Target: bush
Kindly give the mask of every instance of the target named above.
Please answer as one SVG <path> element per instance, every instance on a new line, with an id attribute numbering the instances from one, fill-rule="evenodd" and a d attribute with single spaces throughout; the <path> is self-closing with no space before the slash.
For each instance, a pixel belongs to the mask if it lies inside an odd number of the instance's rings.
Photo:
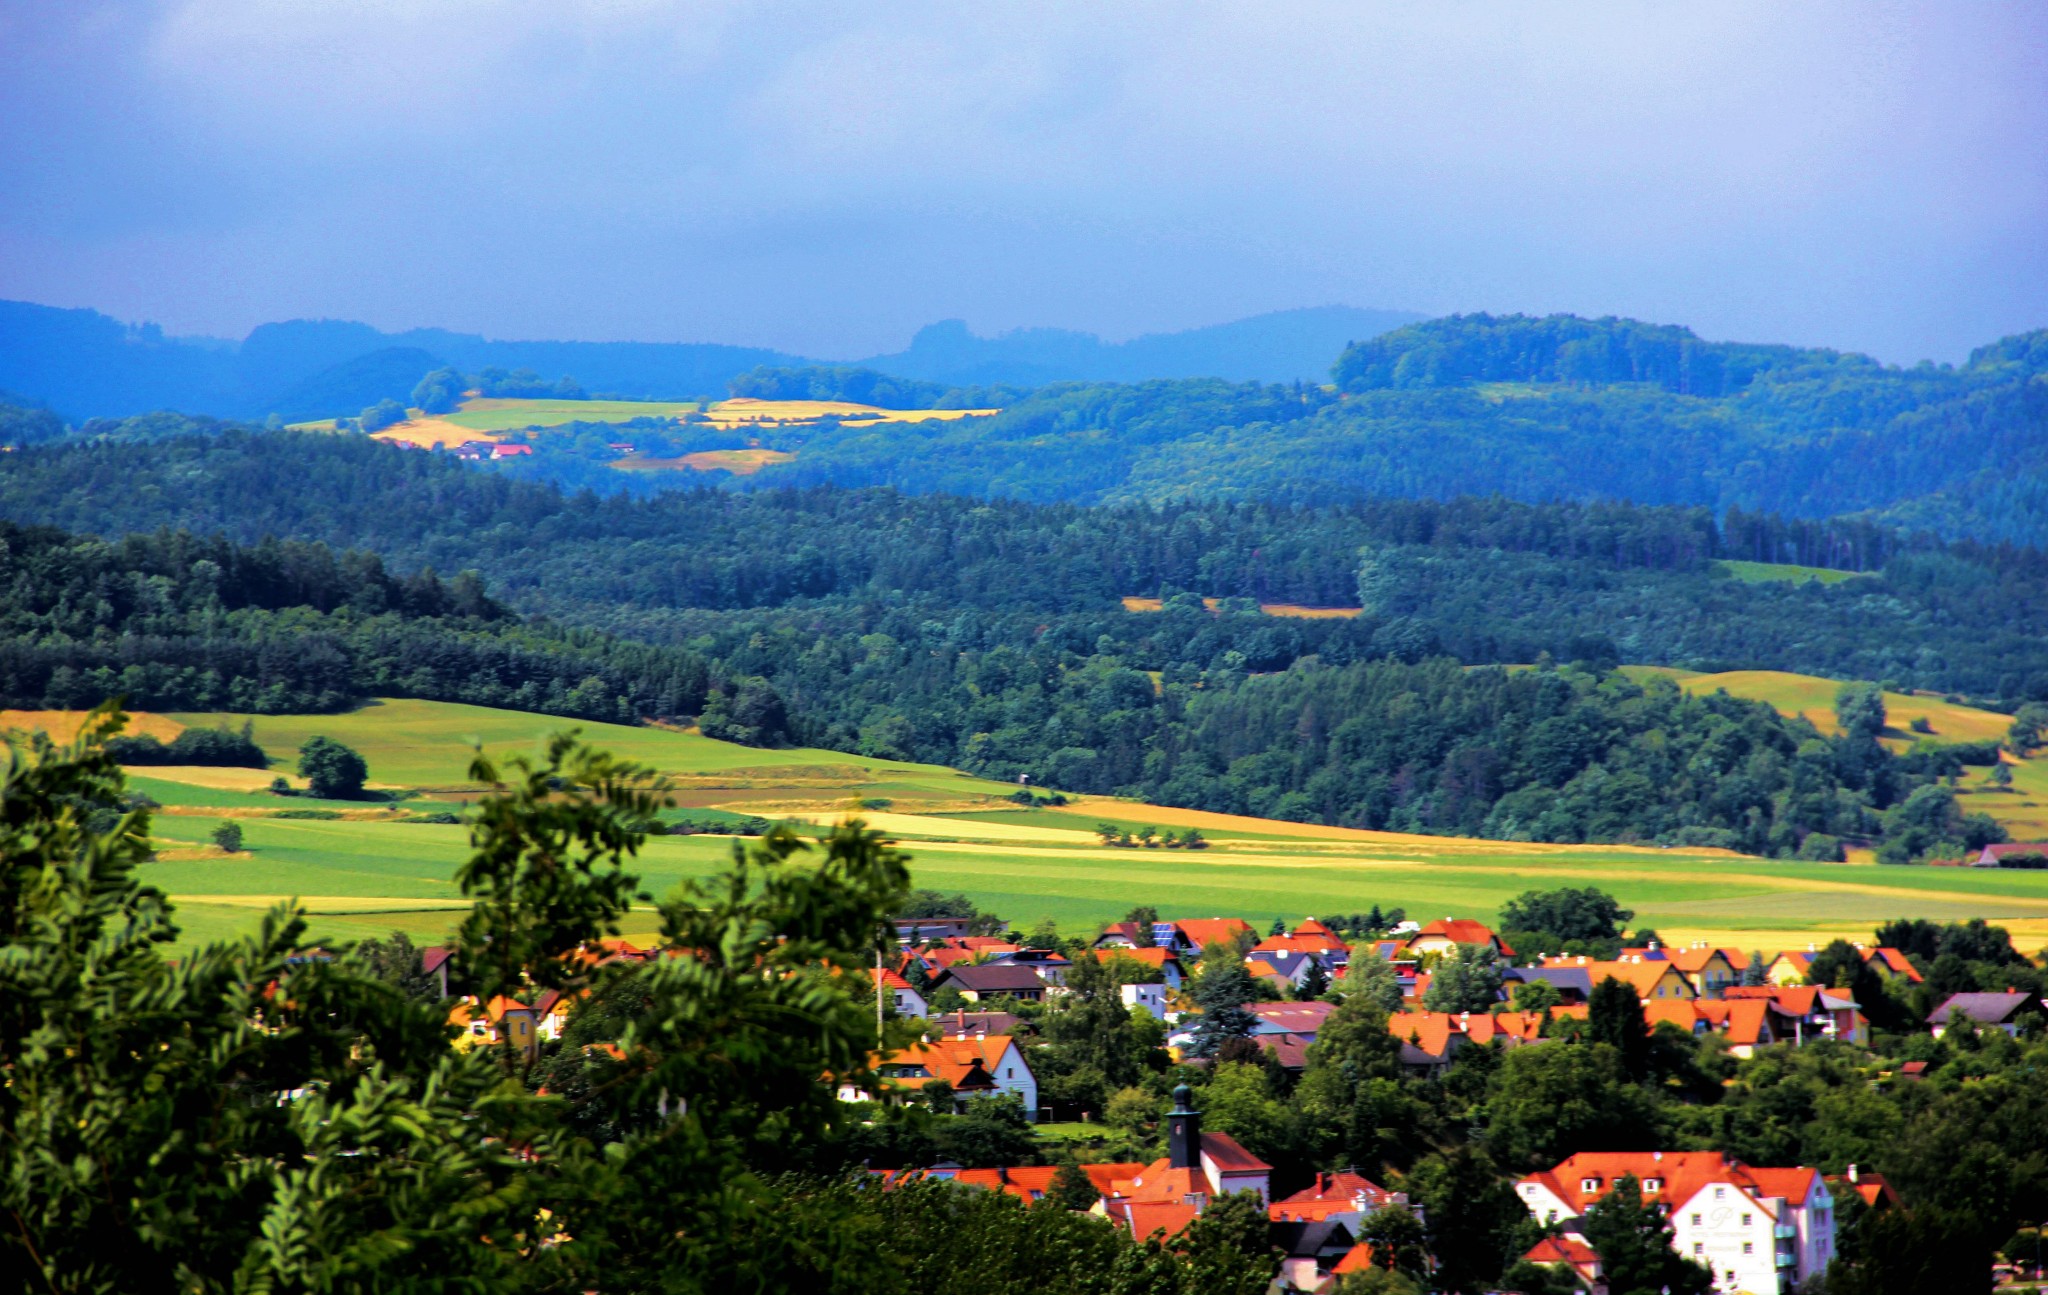
<path id="1" fill-rule="evenodd" d="M 232 820 L 227 820 L 218 824 L 211 834 L 211 841 L 222 850 L 231 853 L 240 852 L 243 846 L 243 831 L 240 824 Z"/>
<path id="2" fill-rule="evenodd" d="M 303 809 L 290 809 L 279 811 L 270 816 L 279 819 L 304 820 L 337 820 L 342 817 L 339 811 L 328 809 L 307 808 Z"/>
<path id="3" fill-rule="evenodd" d="M 407 409 L 396 401 L 387 398 L 363 410 L 356 421 L 358 426 L 363 432 L 372 433 L 405 421 L 408 416 Z"/>
<path id="4" fill-rule="evenodd" d="M 118 737 L 107 741 L 106 750 L 121 764 L 141 766 L 162 765 L 192 765 L 230 767 L 267 768 L 267 756 L 251 737 L 251 729 L 246 724 L 240 733 L 219 729 L 194 728 L 183 731 L 168 745 L 149 735 Z"/>
<path id="5" fill-rule="evenodd" d="M 308 780 L 311 795 L 325 799 L 350 799 L 360 795 L 367 777 L 367 765 L 359 753 L 332 739 L 317 735 L 308 739 L 299 751 L 298 772 Z"/>
<path id="6" fill-rule="evenodd" d="M 1799 859 L 1812 861 L 1843 862 L 1847 856 L 1841 839 L 1828 834 L 1815 832 L 1808 834 L 1800 844 L 1797 855 Z"/>

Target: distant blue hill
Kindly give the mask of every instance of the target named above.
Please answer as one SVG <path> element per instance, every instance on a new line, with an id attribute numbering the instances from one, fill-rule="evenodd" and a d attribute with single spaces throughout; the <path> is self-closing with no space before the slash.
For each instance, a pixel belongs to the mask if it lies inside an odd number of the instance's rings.
<path id="1" fill-rule="evenodd" d="M 723 397 L 731 380 L 758 367 L 802 366 L 816 361 L 767 349 L 710 344 L 498 340 L 428 327 L 392 334 L 352 321 L 298 320 L 260 325 L 240 342 L 170 337 L 153 325 L 129 325 L 96 311 L 0 300 L 0 388 L 40 401 L 71 420 L 123 416 L 163 409 L 258 421 L 275 414 L 286 421 L 352 415 L 384 398 L 404 400 L 423 373 L 448 364 L 470 373 L 488 367 L 534 370 L 547 380 L 573 376 L 591 394 L 654 399 Z M 1328 380 L 1331 364 L 1350 342 L 1371 339 L 1423 316 L 1334 306 L 1271 313 L 1221 325 L 1109 344 L 1092 334 L 1053 329 L 1018 330 L 995 338 L 977 338 L 958 320 L 921 329 L 906 352 L 860 362 L 887 374 L 965 385 L 1035 386 L 1065 380 L 1134 381 L 1152 378 L 1208 377 L 1279 382 Z"/>
<path id="2" fill-rule="evenodd" d="M 942 321 L 920 329 L 907 350 L 856 362 L 862 367 L 893 375 L 965 386 L 1036 386 L 1058 381 L 1139 381 L 1148 379 L 1216 377 L 1236 381 L 1327 383 L 1335 360 L 1353 341 L 1364 341 L 1427 318 L 1419 313 L 1326 306 L 1270 312 L 1233 322 L 1178 332 L 1144 335 L 1122 343 L 1106 342 L 1094 334 L 1050 328 L 1019 329 L 994 337 L 976 337 L 961 320 Z"/>

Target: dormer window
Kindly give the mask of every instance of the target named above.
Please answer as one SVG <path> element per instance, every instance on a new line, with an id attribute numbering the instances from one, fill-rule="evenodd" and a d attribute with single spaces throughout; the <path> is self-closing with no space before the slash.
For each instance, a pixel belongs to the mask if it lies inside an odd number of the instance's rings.
<path id="1" fill-rule="evenodd" d="M 1661 1191 L 1664 1185 L 1662 1179 L 1653 1177 L 1644 1180 L 1643 1185 L 1645 1192 L 1654 1193 Z"/>
<path id="2" fill-rule="evenodd" d="M 1599 1190 L 1602 1181 L 1597 1177 L 1587 1177 L 1582 1179 L 1581 1186 L 1582 1192 L 1591 1193 Z"/>

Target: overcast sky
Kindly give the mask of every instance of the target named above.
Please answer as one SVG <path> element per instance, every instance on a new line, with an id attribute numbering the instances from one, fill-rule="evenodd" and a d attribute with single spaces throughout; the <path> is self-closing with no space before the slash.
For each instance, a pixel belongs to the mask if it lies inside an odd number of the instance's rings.
<path id="1" fill-rule="evenodd" d="M 919 324 L 959 316 L 980 332 L 1053 324 L 1127 337 L 1300 305 L 1616 314 L 1689 324 L 1708 337 L 1829 344 L 1898 361 L 1960 359 L 1973 344 L 2048 323 L 2048 6 L 2041 3 L 1479 3 L 1249 2 L 670 3 L 665 0 L 0 0 L 0 297 L 93 307 L 181 332 L 238 336 L 258 322 L 289 317 L 352 317 L 393 329 L 429 323 L 506 337 L 735 341 L 839 358 L 899 348 Z"/>

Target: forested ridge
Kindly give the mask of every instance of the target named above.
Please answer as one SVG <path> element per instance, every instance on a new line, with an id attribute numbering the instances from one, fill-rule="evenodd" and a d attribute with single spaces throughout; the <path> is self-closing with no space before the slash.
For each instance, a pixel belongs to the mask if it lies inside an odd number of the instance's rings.
<path id="1" fill-rule="evenodd" d="M 1254 672 L 1276 670 L 1309 653 L 1337 661 L 1446 652 L 1472 664 L 1594 657 L 1705 669 L 1776 668 L 1848 678 L 1884 679 L 2005 704 L 2048 696 L 2048 559 L 2036 550 L 1910 538 L 1863 521 L 1798 521 L 1751 513 L 1604 503 L 1533 505 L 1495 499 L 1375 500 L 1322 508 L 1214 502 L 1088 508 L 870 490 L 672 491 L 646 499 L 570 494 L 438 457 L 334 435 L 235 431 L 136 444 L 113 440 L 27 448 L 0 459 L 0 516 L 110 535 L 183 527 L 252 544 L 272 534 L 379 552 L 398 569 L 477 570 L 515 608 L 669 644 L 787 624 L 797 633 L 881 633 L 937 652 L 956 642 L 1027 647 L 1045 634 L 1087 652 L 1105 635 L 1142 669 L 1208 668 L 1236 650 Z M 1177 594 L 1366 609 L 1355 621 L 1273 621 L 1234 603 L 1212 620 L 1127 615 L 1120 598 Z M 1838 586 L 1738 583 L 1713 565 L 1720 558 L 1809 562 L 1872 573 Z"/>
<path id="2" fill-rule="evenodd" d="M 826 481 L 1088 503 L 1213 498 L 1324 505 L 1365 498 L 1498 494 L 1531 501 L 1613 499 L 1820 517 L 1866 512 L 1945 536 L 2036 543 L 2048 538 L 2048 332 L 2019 335 L 1978 349 L 1965 365 L 1898 368 L 1830 350 L 1704 342 L 1685 329 L 1629 320 L 1473 315 L 1417 323 L 1352 346 L 1335 362 L 1332 389 L 1196 381 L 1047 386 L 985 421 L 787 433 L 770 443 L 799 457 L 754 479 L 757 486 Z"/>
<path id="3" fill-rule="evenodd" d="M 1141 795 L 1165 803 L 1363 827 L 1529 839 L 1716 844 L 1771 854 L 1839 858 L 1842 840 L 1909 840 L 1908 854 L 1955 853 L 2001 836 L 1988 821 L 1964 817 L 1938 779 L 1959 769 L 1960 751 L 1890 756 L 1869 732 L 1832 741 L 1759 703 L 1685 697 L 1662 680 L 1639 686 L 1614 672 L 1611 645 L 1589 638 L 1576 665 L 1522 673 L 1464 668 L 1410 623 L 1351 620 L 1292 622 L 1237 608 L 1215 616 L 1193 594 L 1175 593 L 1158 615 L 1105 612 L 1090 636 L 1086 616 L 951 607 L 930 595 L 906 603 L 830 598 L 781 609 L 613 614 L 613 623 L 650 641 L 511 617 L 468 571 L 445 583 L 428 569 L 396 578 L 376 556 L 305 541 L 267 541 L 249 548 L 168 531 L 107 541 L 0 523 L 0 578 L 11 592 L 0 653 L 0 703 L 75 708 L 115 694 L 153 710 L 332 711 L 375 695 L 417 696 L 613 720 L 695 717 L 706 734 L 766 747 L 798 741 L 883 758 L 914 758 L 1074 790 Z"/>
<path id="4" fill-rule="evenodd" d="M 394 577 L 375 554 L 332 550 L 317 542 L 268 540 L 251 548 L 170 531 L 110 541 L 0 523 L 0 706 L 82 708 L 117 695 L 150 710 L 333 711 L 375 695 L 403 695 L 620 721 L 700 710 L 709 678 L 703 659 L 686 650 L 626 642 L 601 633 L 524 622 L 485 594 L 481 580 L 469 571 L 444 582 L 429 568 Z"/>

